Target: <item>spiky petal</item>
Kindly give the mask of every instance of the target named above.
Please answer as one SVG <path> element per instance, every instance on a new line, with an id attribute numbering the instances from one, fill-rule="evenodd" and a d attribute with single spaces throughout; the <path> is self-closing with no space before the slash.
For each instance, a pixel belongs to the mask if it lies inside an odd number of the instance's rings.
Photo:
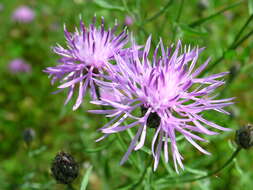
<path id="1" fill-rule="evenodd" d="M 114 66 L 109 62 L 114 59 L 114 54 L 118 54 L 122 56 L 125 56 L 129 50 L 123 48 L 128 42 L 127 30 L 125 29 L 118 35 L 114 34 L 117 27 L 116 23 L 114 27 L 115 28 L 106 30 L 104 26 L 104 18 L 103 18 L 100 26 L 96 28 L 96 17 L 93 18 L 93 23 L 86 27 L 85 27 L 83 22 L 80 22 L 80 30 L 77 29 L 73 34 L 67 31 L 66 27 L 64 27 L 65 36 L 67 43 L 67 49 L 59 45 L 53 48 L 54 52 L 60 56 L 59 65 L 45 69 L 45 72 L 52 76 L 52 84 L 59 80 L 62 84 L 57 88 L 63 89 L 68 88 L 68 93 L 65 105 L 73 96 L 76 88 L 78 88 L 78 96 L 75 104 L 72 110 L 76 110 L 81 104 L 88 88 L 90 88 L 91 95 L 93 99 L 97 99 L 97 95 L 95 87 L 96 81 L 100 81 L 102 79 L 110 72 L 110 68 Z"/>
<path id="2" fill-rule="evenodd" d="M 153 137 L 151 148 L 154 159 L 154 170 L 157 169 L 161 153 L 163 148 L 166 162 L 168 162 L 169 158 L 168 154 L 171 153 L 176 171 L 178 172 L 178 165 L 183 168 L 182 161 L 183 157 L 179 152 L 176 140 L 176 133 L 181 133 L 185 139 L 200 151 L 205 154 L 210 154 L 194 141 L 207 141 L 196 134 L 214 135 L 218 133 L 208 128 L 213 128 L 224 131 L 230 130 L 205 119 L 201 114 L 207 110 L 213 110 L 228 114 L 223 108 L 232 104 L 232 98 L 224 99 L 215 99 L 215 96 L 210 96 L 216 88 L 224 84 L 224 81 L 217 80 L 227 74 L 227 72 L 212 75 L 204 77 L 198 77 L 208 64 L 209 59 L 197 68 L 195 69 L 199 54 L 204 48 L 191 48 L 186 46 L 182 46 L 179 40 L 175 48 L 172 47 L 165 49 L 161 40 L 157 46 L 152 59 L 148 58 L 150 48 L 151 36 L 147 41 L 144 50 L 142 58 L 140 59 L 137 51 L 133 51 L 132 56 L 127 60 L 116 55 L 118 69 L 114 79 L 115 84 L 118 84 L 118 91 L 115 91 L 116 96 L 124 96 L 124 102 L 115 101 L 108 99 L 102 99 L 99 101 L 94 101 L 91 103 L 113 107 L 109 110 L 105 110 L 101 113 L 107 114 L 107 117 L 113 117 L 110 123 L 101 128 L 102 132 L 107 135 L 123 131 L 132 128 L 138 128 L 137 132 L 121 162 L 124 163 L 132 151 L 142 148 L 145 142 L 147 131 L 149 127 L 155 128 L 155 133 Z M 142 116 L 134 116 L 133 111 L 141 106 L 143 111 Z M 122 123 L 128 118 L 135 119 L 132 123 L 123 126 Z M 169 142 L 171 151 L 167 150 Z M 157 56 L 160 48 L 161 56 Z"/>

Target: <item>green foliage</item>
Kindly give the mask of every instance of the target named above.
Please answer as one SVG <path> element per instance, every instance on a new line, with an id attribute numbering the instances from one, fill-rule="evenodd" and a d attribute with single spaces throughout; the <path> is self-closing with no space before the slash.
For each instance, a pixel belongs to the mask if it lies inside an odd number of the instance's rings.
<path id="1" fill-rule="evenodd" d="M 220 89 L 220 97 L 236 97 L 235 104 L 228 109 L 232 114 L 228 116 L 213 112 L 204 113 L 205 117 L 221 125 L 235 129 L 247 123 L 253 123 L 252 91 L 253 75 L 252 51 L 253 1 L 221 0 L 213 0 L 203 7 L 198 0 L 187 1 L 165 0 L 156 0 L 152 1 L 138 0 L 134 1 L 128 0 L 117 1 L 113 0 L 50 0 L 36 1 L 14 0 L 2 0 L 3 10 L 0 10 L 0 82 L 0 186 L 0 190 L 11 190 L 15 189 L 24 190 L 62 190 L 68 187 L 56 183 L 52 177 L 50 171 L 51 163 L 56 153 L 62 150 L 71 152 L 80 165 L 80 176 L 73 183 L 73 189 L 109 190 L 114 189 L 143 189 L 147 190 L 178 189 L 224 189 L 228 190 L 251 189 L 253 185 L 253 174 L 251 167 L 253 150 L 242 151 L 230 165 L 218 173 L 202 180 L 185 183 L 180 183 L 180 179 L 190 179 L 208 174 L 223 165 L 235 149 L 233 142 L 234 131 L 222 133 L 216 136 L 206 137 L 210 142 L 200 144 L 213 154 L 210 156 L 202 155 L 179 135 L 177 139 L 179 148 L 183 155 L 186 169 L 178 174 L 174 171 L 172 157 L 167 165 L 162 157 L 157 171 L 153 172 L 150 147 L 154 129 L 148 129 L 147 143 L 139 152 L 134 151 L 125 164 L 120 167 L 119 163 L 136 131 L 135 129 L 109 137 L 98 143 L 94 141 L 102 135 L 96 130 L 107 122 L 103 117 L 87 113 L 86 110 L 95 108 L 89 102 L 88 96 L 81 108 L 74 112 L 72 110 L 73 101 L 63 107 L 66 92 L 51 94 L 58 88 L 50 85 L 50 80 L 42 70 L 49 66 L 56 65 L 58 57 L 52 52 L 51 47 L 58 43 L 65 46 L 63 23 L 71 32 L 78 26 L 80 14 L 87 25 L 95 14 L 99 17 L 104 15 L 107 28 L 112 27 L 116 19 L 123 28 L 125 16 L 129 15 L 134 18 L 134 23 L 129 28 L 139 44 L 143 44 L 151 33 L 154 46 L 161 36 L 167 45 L 173 43 L 180 38 L 185 45 L 189 43 L 193 46 L 205 46 L 206 50 L 200 56 L 199 64 L 205 61 L 207 57 L 211 56 L 212 60 L 206 74 L 224 71 L 235 71 L 227 77 L 227 85 Z M 35 10 L 36 16 L 32 23 L 18 24 L 11 19 L 12 12 L 19 6 L 25 4 Z M 8 69 L 9 62 L 16 58 L 24 58 L 32 67 L 32 73 L 11 74 Z M 28 147 L 23 140 L 23 131 L 27 128 L 33 128 L 37 135 Z"/>
<path id="2" fill-rule="evenodd" d="M 125 9 L 120 6 L 113 5 L 103 0 L 96 0 L 93 2 L 102 8 L 110 10 L 112 10 L 125 11 Z"/>
<path id="3" fill-rule="evenodd" d="M 253 13 L 253 0 L 248 0 L 248 4 L 249 14 L 252 15 Z"/>

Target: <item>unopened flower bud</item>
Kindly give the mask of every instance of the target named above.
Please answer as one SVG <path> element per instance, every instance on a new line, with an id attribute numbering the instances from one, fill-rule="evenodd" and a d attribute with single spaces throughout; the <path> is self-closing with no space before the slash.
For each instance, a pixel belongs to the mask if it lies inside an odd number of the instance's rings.
<path id="1" fill-rule="evenodd" d="M 208 8 L 209 4 L 208 0 L 199 0 L 198 5 L 197 3 L 199 10 L 203 10 Z"/>
<path id="2" fill-rule="evenodd" d="M 245 149 L 247 149 L 251 147 L 252 145 L 253 147 L 253 126 L 249 124 L 245 126 L 236 131 L 236 142 L 238 145 L 239 146 Z"/>
<path id="3" fill-rule="evenodd" d="M 53 161 L 51 169 L 53 175 L 57 182 L 64 184 L 71 184 L 77 177 L 79 172 L 79 168 L 77 163 L 74 159 L 70 154 L 63 152 L 59 152 L 61 153 L 58 153 Z"/>
<path id="4" fill-rule="evenodd" d="M 35 136 L 35 131 L 31 128 L 26 128 L 23 132 L 23 138 L 24 142 L 28 145 L 30 145 L 30 144 L 33 140 Z"/>
<path id="5" fill-rule="evenodd" d="M 230 82 L 235 79 L 235 78 L 238 74 L 240 71 L 240 64 L 236 63 L 237 64 L 232 65 L 229 70 L 229 80 Z"/>

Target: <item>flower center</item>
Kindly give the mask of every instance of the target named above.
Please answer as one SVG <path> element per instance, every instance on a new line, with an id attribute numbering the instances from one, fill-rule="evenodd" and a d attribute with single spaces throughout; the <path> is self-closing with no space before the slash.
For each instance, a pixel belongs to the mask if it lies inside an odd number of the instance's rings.
<path id="1" fill-rule="evenodd" d="M 151 112 L 153 113 L 150 113 L 147 119 L 147 126 L 150 128 L 155 128 L 159 127 L 161 120 L 161 119 L 157 113 L 155 112 Z M 144 116 L 148 109 L 149 108 L 147 108 L 143 106 L 141 106 L 141 110 L 142 116 Z"/>

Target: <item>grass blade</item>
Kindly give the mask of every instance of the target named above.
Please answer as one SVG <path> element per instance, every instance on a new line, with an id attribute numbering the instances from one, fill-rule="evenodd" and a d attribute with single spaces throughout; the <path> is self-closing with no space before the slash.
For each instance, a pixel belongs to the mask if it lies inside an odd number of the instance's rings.
<path id="1" fill-rule="evenodd" d="M 99 6 L 106 9 L 111 10 L 125 11 L 125 9 L 123 7 L 110 4 L 107 2 L 103 0 L 95 0 L 94 3 Z"/>
<path id="2" fill-rule="evenodd" d="M 89 178 L 91 174 L 92 170 L 92 166 L 90 166 L 87 170 L 86 174 L 84 176 L 82 181 L 80 190 L 86 190 L 88 184 Z"/>
<path id="3" fill-rule="evenodd" d="M 248 0 L 248 5 L 249 15 L 253 15 L 253 0 Z"/>
<path id="4" fill-rule="evenodd" d="M 242 3 L 244 1 L 238 1 L 240 2 L 236 2 L 232 4 L 231 4 L 228 6 L 213 14 L 207 17 L 199 19 L 200 20 L 195 21 L 188 25 L 191 27 L 195 27 L 202 24 L 203 23 L 217 16 L 218 16 L 224 12 L 236 7 Z"/>

